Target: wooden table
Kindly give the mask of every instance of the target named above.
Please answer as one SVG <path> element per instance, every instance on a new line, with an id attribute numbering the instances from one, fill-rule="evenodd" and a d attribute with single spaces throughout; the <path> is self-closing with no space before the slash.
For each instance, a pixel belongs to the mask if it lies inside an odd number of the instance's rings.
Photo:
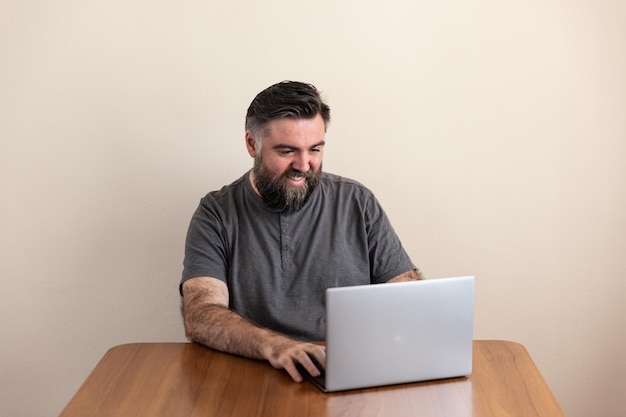
<path id="1" fill-rule="evenodd" d="M 61 414 L 61 417 L 92 417 L 101 416 L 134 417 L 146 416 L 181 417 L 192 416 L 247 417 L 368 416 L 461 417 L 560 417 L 565 415 L 524 347 L 517 343 L 501 341 L 474 341 L 473 373 L 470 377 L 327 394 L 318 391 L 310 382 L 294 383 L 284 371 L 274 369 L 266 362 L 251 360 L 218 352 L 190 343 L 142 343 L 117 346 L 109 350 Z"/>

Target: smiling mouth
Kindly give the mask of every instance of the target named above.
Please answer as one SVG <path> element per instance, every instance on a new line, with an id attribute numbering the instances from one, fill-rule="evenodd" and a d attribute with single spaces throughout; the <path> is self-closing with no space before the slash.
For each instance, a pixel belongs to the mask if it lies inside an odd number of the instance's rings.
<path id="1" fill-rule="evenodd" d="M 293 187 L 297 187 L 298 188 L 307 186 L 306 185 L 306 178 L 303 176 L 301 176 L 296 178 L 292 177 L 287 177 L 287 184 Z"/>
<path id="2" fill-rule="evenodd" d="M 292 182 L 300 184 L 310 176 L 308 173 L 305 173 L 297 171 L 292 171 L 285 175 L 285 178 L 291 181 Z"/>

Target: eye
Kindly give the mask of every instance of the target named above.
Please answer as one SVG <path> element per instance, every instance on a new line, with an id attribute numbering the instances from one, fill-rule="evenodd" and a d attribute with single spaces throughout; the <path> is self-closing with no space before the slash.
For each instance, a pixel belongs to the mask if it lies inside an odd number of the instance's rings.
<path id="1" fill-rule="evenodd" d="M 294 153 L 294 150 L 292 149 L 279 149 L 278 152 L 279 154 L 284 156 L 288 156 Z"/>

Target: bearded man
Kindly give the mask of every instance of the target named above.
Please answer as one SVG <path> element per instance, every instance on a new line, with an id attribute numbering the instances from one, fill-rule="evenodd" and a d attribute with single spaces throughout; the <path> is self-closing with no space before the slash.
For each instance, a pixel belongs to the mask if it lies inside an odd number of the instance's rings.
<path id="1" fill-rule="evenodd" d="M 320 373 L 312 359 L 325 367 L 325 348 L 322 342 L 325 336 L 325 289 L 332 287 L 371 284 L 421 279 L 421 275 L 404 250 L 385 213 L 373 194 L 358 182 L 321 171 L 326 131 L 331 111 L 314 86 L 299 82 L 286 81 L 271 86 L 259 93 L 248 108 L 245 126 L 245 142 L 249 155 L 254 158 L 254 168 L 234 182 L 205 196 L 192 217 L 186 240 L 184 267 L 180 288 L 186 334 L 190 340 L 221 351 L 268 361 L 275 367 L 287 371 L 294 381 L 303 381 L 297 369 L 298 363 L 315 377 Z"/>

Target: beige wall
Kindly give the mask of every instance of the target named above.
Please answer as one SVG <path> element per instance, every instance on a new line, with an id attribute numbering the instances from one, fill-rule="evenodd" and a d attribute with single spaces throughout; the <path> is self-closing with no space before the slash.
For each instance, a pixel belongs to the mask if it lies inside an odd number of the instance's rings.
<path id="1" fill-rule="evenodd" d="M 0 1 L 0 277 L 2 281 L 0 364 L 0 414 L 4 416 L 48 416 L 58 414 L 108 347 L 130 341 L 184 341 L 177 293 L 186 227 L 198 200 L 206 192 L 239 177 L 251 164 L 243 143 L 243 115 L 252 96 L 271 83 L 285 79 L 308 80 L 323 89 L 335 117 L 328 134 L 325 169 L 360 180 L 376 191 L 414 260 L 430 278 L 473 273 L 477 278 L 475 338 L 509 339 L 525 344 L 569 417 L 622 417 L 626 406 L 626 303 L 626 47 L 626 2 L 605 0 L 454 1 L 442 2 L 418 0 L 297 2 L 281 0 L 264 1 Z"/>

